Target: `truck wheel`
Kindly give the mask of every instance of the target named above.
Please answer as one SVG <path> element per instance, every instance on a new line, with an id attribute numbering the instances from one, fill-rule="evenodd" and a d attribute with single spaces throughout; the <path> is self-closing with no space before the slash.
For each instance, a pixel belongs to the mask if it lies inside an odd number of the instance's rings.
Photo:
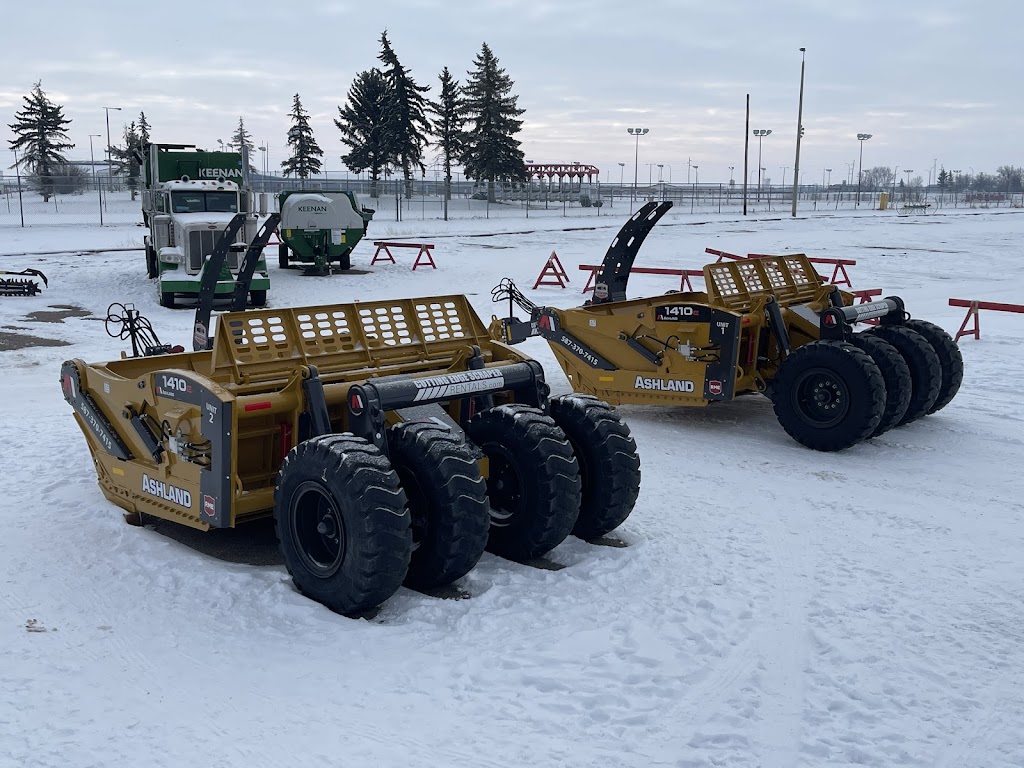
<path id="1" fill-rule="evenodd" d="M 343 270 L 347 270 L 351 269 L 351 250 L 340 256 L 338 261 L 339 269 Z"/>
<path id="2" fill-rule="evenodd" d="M 175 308 L 176 305 L 174 292 L 165 292 L 161 291 L 160 293 L 159 302 L 160 306 L 167 308 Z"/>
<path id="3" fill-rule="evenodd" d="M 364 439 L 347 433 L 320 436 L 304 441 L 290 451 L 281 466 L 275 486 L 275 527 L 285 564 L 299 591 L 339 613 L 351 614 L 375 607 L 398 591 L 408 569 L 412 543 L 406 498 L 393 467 L 377 448 Z"/>
<path id="4" fill-rule="evenodd" d="M 918 319 L 910 319 L 904 325 L 917 332 L 927 340 L 938 355 L 942 373 L 941 383 L 936 401 L 928 411 L 928 414 L 934 413 L 947 405 L 957 393 L 962 383 L 964 370 L 962 355 L 954 339 L 942 328 L 930 322 Z"/>
<path id="5" fill-rule="evenodd" d="M 581 487 L 578 464 L 565 434 L 551 418 L 538 409 L 519 404 L 504 404 L 482 411 L 471 419 L 467 432 L 469 437 L 487 456 L 489 468 L 487 483 L 491 523 L 487 548 L 494 553 L 513 560 L 528 560 L 548 552 L 564 540 L 574 527 L 579 514 Z"/>
<path id="6" fill-rule="evenodd" d="M 849 342 L 869 355 L 879 368 L 885 385 L 886 395 L 886 405 L 881 421 L 869 437 L 874 437 L 880 435 L 896 426 L 904 416 L 909 405 L 912 391 L 912 381 L 909 367 L 896 348 L 880 337 L 865 333 L 853 334 Z"/>
<path id="7" fill-rule="evenodd" d="M 885 385 L 879 368 L 867 354 L 849 343 L 833 340 L 818 340 L 799 347 L 784 360 L 772 384 L 774 410 L 779 421 L 788 434 L 803 445 L 816 450 L 833 451 L 847 448 L 872 434 L 883 417 L 886 400 Z"/>
<path id="8" fill-rule="evenodd" d="M 906 326 L 888 326 L 880 325 L 865 332 L 884 339 L 897 349 L 909 366 L 912 380 L 912 392 L 909 406 L 899 424 L 907 424 L 927 414 L 936 402 L 942 380 L 942 370 L 938 355 L 925 338 L 915 331 Z"/>
<path id="9" fill-rule="evenodd" d="M 251 290 L 249 293 L 252 306 L 255 307 L 265 307 L 267 300 L 267 290 Z"/>
<path id="10" fill-rule="evenodd" d="M 289 269 L 289 263 L 288 246 L 282 242 L 279 246 L 278 261 L 280 269 Z"/>
<path id="11" fill-rule="evenodd" d="M 159 269 L 157 261 L 156 250 L 147 244 L 145 248 L 146 255 L 147 275 L 150 280 L 157 277 L 159 273 Z"/>
<path id="12" fill-rule="evenodd" d="M 597 539 L 618 527 L 630 514 L 638 497 L 641 472 L 636 446 L 628 427 L 610 405 L 592 396 L 571 394 L 551 399 L 549 412 L 557 425 L 565 432 L 578 462 L 582 486 L 580 512 L 572 533 L 583 540 Z"/>
<path id="13" fill-rule="evenodd" d="M 486 487 L 475 454 L 461 438 L 431 422 L 407 422 L 396 425 L 388 430 L 388 453 L 407 497 L 412 529 L 412 556 L 405 584 L 415 588 L 431 588 L 449 584 L 467 574 L 478 562 L 485 550 L 490 522 Z"/>

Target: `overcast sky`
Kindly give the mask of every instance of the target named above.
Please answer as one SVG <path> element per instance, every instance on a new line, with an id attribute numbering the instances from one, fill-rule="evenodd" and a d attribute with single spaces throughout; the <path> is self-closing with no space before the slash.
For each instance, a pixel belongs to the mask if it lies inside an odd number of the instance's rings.
<path id="1" fill-rule="evenodd" d="M 820 183 L 826 167 L 834 183 L 847 176 L 858 158 L 857 132 L 874 134 L 864 145 L 864 167 L 897 165 L 927 179 L 931 167 L 992 172 L 1001 164 L 1024 165 L 1024 58 L 1020 50 L 1024 3 L 1019 0 L 649 0 L 645 2 L 594 0 L 384 0 L 226 3 L 52 0 L 46 4 L 11 0 L 2 11 L 6 32 L 0 39 L 0 158 L 11 164 L 9 124 L 36 79 L 71 120 L 72 158 L 88 159 L 90 133 L 98 150 L 105 142 L 104 105 L 123 108 L 110 114 L 113 136 L 143 109 L 153 128 L 153 140 L 216 146 L 216 139 L 228 140 L 241 115 L 258 144 L 266 143 L 275 169 L 286 156 L 285 134 L 293 95 L 299 92 L 332 175 L 344 169 L 339 156 L 346 151 L 333 121 L 356 73 L 378 65 L 379 35 L 386 28 L 400 61 L 435 95 L 438 74 L 445 65 L 462 81 L 483 41 L 488 43 L 513 81 L 526 120 L 520 139 L 527 159 L 537 162 L 581 162 L 599 165 L 603 182 L 633 175 L 635 145 L 627 126 L 650 128 L 639 144 L 639 175 L 667 179 L 690 181 L 713 182 L 742 177 L 745 95 L 751 94 L 751 127 L 774 131 L 763 143 L 762 165 L 778 184 L 787 165 L 792 179 L 802 45 L 807 51 L 801 171 L 804 183 Z M 751 141 L 750 170 L 757 169 L 757 141 Z"/>

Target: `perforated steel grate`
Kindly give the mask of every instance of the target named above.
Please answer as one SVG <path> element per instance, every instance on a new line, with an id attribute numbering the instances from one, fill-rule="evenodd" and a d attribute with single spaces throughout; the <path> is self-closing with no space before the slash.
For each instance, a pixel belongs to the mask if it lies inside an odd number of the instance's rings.
<path id="1" fill-rule="evenodd" d="M 412 344 L 414 339 L 410 331 L 404 308 L 398 305 L 359 308 L 359 320 L 368 344 L 371 348 L 383 346 L 398 346 Z"/>
<path id="2" fill-rule="evenodd" d="M 428 303 L 417 303 L 415 306 L 420 329 L 425 342 L 464 338 L 466 335 L 463 322 L 457 305 L 452 301 L 441 301 Z"/>

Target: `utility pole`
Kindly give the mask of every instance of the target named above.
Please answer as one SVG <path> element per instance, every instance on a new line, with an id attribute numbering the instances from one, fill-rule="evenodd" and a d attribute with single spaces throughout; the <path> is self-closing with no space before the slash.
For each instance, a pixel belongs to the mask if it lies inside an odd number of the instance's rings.
<path id="1" fill-rule="evenodd" d="M 749 178 L 748 169 L 749 144 L 750 130 L 749 126 L 750 122 L 750 98 L 749 93 L 746 96 L 746 119 L 744 133 L 744 151 L 743 194 L 743 215 L 747 216 L 747 201 L 748 179 Z"/>
<path id="2" fill-rule="evenodd" d="M 799 169 L 801 142 L 803 132 L 802 115 L 804 88 L 805 56 L 806 48 L 802 47 L 800 49 L 802 55 L 799 100 L 795 157 L 794 168 L 794 181 L 792 199 L 792 209 L 791 213 L 792 217 L 796 217 L 797 213 L 797 206 L 799 183 Z"/>

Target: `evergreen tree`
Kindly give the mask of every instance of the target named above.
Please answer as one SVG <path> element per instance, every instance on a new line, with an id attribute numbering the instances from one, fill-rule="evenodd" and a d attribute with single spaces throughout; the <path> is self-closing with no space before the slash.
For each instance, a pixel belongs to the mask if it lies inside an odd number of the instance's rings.
<path id="1" fill-rule="evenodd" d="M 422 160 L 423 149 L 427 142 L 426 136 L 432 131 L 426 114 L 429 104 L 424 94 L 430 90 L 428 86 L 420 86 L 409 75 L 410 70 L 402 66 L 391 46 L 385 29 L 380 38 L 381 52 L 378 58 L 384 64 L 383 74 L 390 92 L 392 115 L 390 130 L 392 145 L 391 150 L 403 171 L 407 198 L 412 197 L 412 168 L 418 164 L 422 174 L 426 170 Z"/>
<path id="2" fill-rule="evenodd" d="M 445 66 L 438 77 L 441 84 L 438 101 L 429 103 L 429 108 L 434 117 L 434 130 L 437 140 L 434 144 L 440 150 L 445 173 L 444 217 L 447 221 L 448 205 L 451 195 L 452 165 L 457 162 L 464 152 L 464 142 L 463 127 L 465 119 L 462 89 Z"/>
<path id="3" fill-rule="evenodd" d="M 113 162 L 113 170 L 119 175 L 126 177 L 127 184 L 131 192 L 131 199 L 136 201 L 142 164 L 140 160 L 143 156 L 143 143 L 135 121 L 124 127 L 123 138 L 125 147 L 115 147 L 111 149 L 111 158 Z"/>
<path id="4" fill-rule="evenodd" d="M 241 152 L 243 147 L 247 148 L 250 158 L 254 156 L 255 147 L 253 143 L 251 134 L 245 128 L 243 119 L 240 115 L 238 126 L 234 133 L 230 142 L 228 142 L 228 146 L 232 147 Z"/>
<path id="5" fill-rule="evenodd" d="M 293 100 L 293 110 L 289 113 L 292 120 L 292 125 L 287 134 L 287 142 L 292 151 L 292 156 L 281 163 L 284 175 L 294 175 L 302 180 L 320 172 L 323 152 L 315 141 L 309 122 L 309 116 L 302 106 L 297 92 Z"/>
<path id="6" fill-rule="evenodd" d="M 350 88 L 346 105 L 339 108 L 339 118 L 333 121 L 342 134 L 342 140 L 352 150 L 341 158 L 348 168 L 356 174 L 369 170 L 371 181 L 371 197 L 378 197 L 377 183 L 382 173 L 396 159 L 392 148 L 394 144 L 390 131 L 392 111 L 392 101 L 387 83 L 382 73 L 375 68 L 358 73 Z"/>
<path id="7" fill-rule="evenodd" d="M 150 129 L 151 127 L 145 115 L 144 111 L 141 111 L 137 122 L 137 129 L 141 147 L 144 147 L 150 143 Z"/>
<path id="8" fill-rule="evenodd" d="M 466 113 L 470 127 L 466 134 L 462 160 L 467 177 L 488 182 L 488 200 L 494 202 L 494 181 L 503 178 L 526 180 L 524 155 L 515 136 L 521 129 L 523 121 L 516 119 L 525 112 L 517 107 L 517 97 L 511 94 L 513 82 L 500 66 L 488 44 L 484 43 L 474 62 L 476 69 L 469 73 L 469 79 L 464 89 Z"/>
<path id="9" fill-rule="evenodd" d="M 55 179 L 68 164 L 61 151 L 75 147 L 66 134 L 71 122 L 63 116 L 62 107 L 51 102 L 41 88 L 41 81 L 36 81 L 30 95 L 23 97 L 25 105 L 22 111 L 15 113 L 15 124 L 8 124 L 16 137 L 8 143 L 12 150 L 21 150 L 17 165 L 38 177 L 36 187 L 46 202 L 55 192 Z"/>
<path id="10" fill-rule="evenodd" d="M 937 179 L 937 183 L 940 189 L 945 188 L 948 183 L 950 178 L 950 174 L 941 166 Z"/>

